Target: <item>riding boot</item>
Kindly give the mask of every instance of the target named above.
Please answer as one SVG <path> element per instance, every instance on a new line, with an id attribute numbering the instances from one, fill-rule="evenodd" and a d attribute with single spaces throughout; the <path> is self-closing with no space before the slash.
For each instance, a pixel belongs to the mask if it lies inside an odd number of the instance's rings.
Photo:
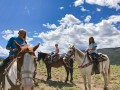
<path id="1" fill-rule="evenodd" d="M 94 67 L 95 73 L 96 74 L 100 74 L 99 69 L 97 64 L 96 63 Z"/>

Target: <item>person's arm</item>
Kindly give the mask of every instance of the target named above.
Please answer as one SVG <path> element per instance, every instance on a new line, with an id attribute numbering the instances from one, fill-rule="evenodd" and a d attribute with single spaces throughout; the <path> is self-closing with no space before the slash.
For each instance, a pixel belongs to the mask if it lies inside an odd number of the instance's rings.
<path id="1" fill-rule="evenodd" d="M 98 46 L 95 46 L 95 47 L 86 49 L 89 51 L 90 50 L 96 50 L 96 48 Z"/>
<path id="2" fill-rule="evenodd" d="M 11 47 L 14 42 L 14 38 L 12 38 L 14 37 L 10 38 L 6 46 L 6 49 L 11 51 L 15 51 L 14 52 L 18 50 L 16 49 L 11 48 Z"/>
<path id="3" fill-rule="evenodd" d="M 95 42 L 93 48 L 87 48 L 86 51 L 95 50 L 96 50 L 97 44 Z"/>
<path id="4" fill-rule="evenodd" d="M 6 49 L 11 51 L 16 52 L 17 50 L 18 49 L 14 49 L 10 47 L 6 47 Z"/>

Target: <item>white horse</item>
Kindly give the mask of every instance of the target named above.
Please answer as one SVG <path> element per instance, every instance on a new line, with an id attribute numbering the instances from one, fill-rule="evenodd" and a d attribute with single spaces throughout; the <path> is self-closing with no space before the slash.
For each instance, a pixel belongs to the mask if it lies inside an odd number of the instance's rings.
<path id="1" fill-rule="evenodd" d="M 23 90 L 33 90 L 33 86 L 35 82 L 35 81 L 34 78 L 35 80 L 36 70 L 35 72 L 36 68 L 36 60 L 35 51 L 39 46 L 39 44 L 35 45 L 37 46 L 31 47 L 27 45 L 26 45 L 22 47 L 16 42 L 15 43 L 17 47 L 19 52 L 18 53 L 17 57 L 19 66 L 18 65 L 18 69 L 19 69 L 21 74 L 21 78 Z"/>
<path id="2" fill-rule="evenodd" d="M 31 88 L 33 88 L 34 81 L 33 80 L 34 73 L 35 69 L 34 58 L 28 53 L 27 52 L 24 56 L 23 67 L 22 65 L 21 72 L 22 82 L 22 86 L 24 89 L 25 90 L 31 90 Z"/>
<path id="3" fill-rule="evenodd" d="M 89 58 L 85 56 L 87 55 L 75 47 L 74 46 L 70 46 L 66 56 L 68 56 L 63 59 L 67 59 L 65 58 L 73 56 L 75 57 L 75 60 L 77 60 L 79 64 L 80 69 L 82 77 L 83 77 L 85 90 L 88 90 L 87 88 L 90 88 L 89 89 L 90 90 L 91 90 L 91 75 L 93 66 L 93 62 L 92 64 L 89 59 L 87 59 Z M 108 90 L 108 81 L 110 73 L 110 61 L 107 55 L 104 55 L 104 56 L 106 60 L 101 62 L 99 62 L 99 66 L 100 72 L 103 76 L 104 80 L 104 90 Z M 87 79 L 88 81 L 88 87 L 87 87 Z"/>
<path id="4" fill-rule="evenodd" d="M 16 42 L 15 43 L 18 49 L 18 53 L 16 57 L 13 61 L 12 65 L 10 67 L 9 71 L 6 73 L 9 73 L 5 75 L 5 86 L 4 90 L 33 90 L 34 81 L 35 75 L 36 63 L 35 61 L 36 57 L 34 52 L 39 46 L 39 44 L 33 47 L 28 47 L 30 46 L 26 45 L 22 47 Z M 20 85 L 21 87 L 18 86 L 17 88 L 17 79 L 21 80 L 20 81 Z M 18 73 L 20 74 L 17 74 Z"/>
<path id="5" fill-rule="evenodd" d="M 12 86 L 16 86 L 17 78 L 17 60 L 15 59 L 17 59 L 16 57 L 13 61 L 15 62 L 11 63 L 12 64 L 8 66 L 10 67 L 8 72 L 5 73 L 5 81 L 4 90 L 9 90 Z"/>

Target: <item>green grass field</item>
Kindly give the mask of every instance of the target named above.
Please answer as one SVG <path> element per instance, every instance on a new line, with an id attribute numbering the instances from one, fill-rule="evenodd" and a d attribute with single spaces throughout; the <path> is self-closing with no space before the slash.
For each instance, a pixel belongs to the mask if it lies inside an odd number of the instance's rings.
<path id="1" fill-rule="evenodd" d="M 40 62 L 40 65 L 38 62 L 37 73 L 37 78 L 38 86 L 35 87 L 35 90 L 84 90 L 83 80 L 82 79 L 79 69 L 74 69 L 73 76 L 73 83 L 67 82 L 69 83 L 64 83 L 64 81 L 66 77 L 66 73 L 64 69 L 64 67 L 56 68 L 52 68 L 52 79 L 48 81 L 46 81 L 47 75 L 45 65 L 43 62 Z M 112 65 L 111 66 L 111 73 L 109 85 L 109 90 L 120 90 L 120 66 Z M 104 84 L 102 75 L 93 75 L 92 78 L 92 90 L 103 90 L 103 84 Z M 75 61 L 74 66 L 75 67 L 77 67 L 77 63 Z"/>

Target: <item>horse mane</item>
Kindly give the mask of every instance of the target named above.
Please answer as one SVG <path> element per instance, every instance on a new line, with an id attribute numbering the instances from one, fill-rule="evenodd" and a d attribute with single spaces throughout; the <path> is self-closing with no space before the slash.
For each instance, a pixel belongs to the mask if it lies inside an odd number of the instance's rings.
<path id="1" fill-rule="evenodd" d="M 82 51 L 75 47 L 75 50 L 77 54 L 81 57 L 85 55 L 84 54 Z"/>
<path id="2" fill-rule="evenodd" d="M 44 60 L 45 59 L 47 55 L 50 55 L 48 53 L 38 52 L 38 60 L 43 59 Z"/>

